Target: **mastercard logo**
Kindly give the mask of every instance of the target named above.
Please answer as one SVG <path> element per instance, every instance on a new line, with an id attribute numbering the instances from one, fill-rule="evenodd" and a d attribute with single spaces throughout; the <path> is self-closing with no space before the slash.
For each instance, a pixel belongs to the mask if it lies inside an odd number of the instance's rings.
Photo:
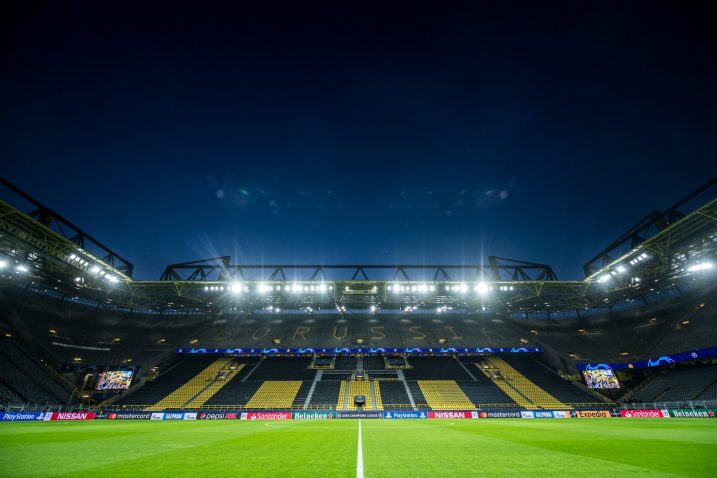
<path id="1" fill-rule="evenodd" d="M 107 419 L 113 420 L 116 419 L 117 415 L 116 413 L 111 413 L 107 415 Z"/>

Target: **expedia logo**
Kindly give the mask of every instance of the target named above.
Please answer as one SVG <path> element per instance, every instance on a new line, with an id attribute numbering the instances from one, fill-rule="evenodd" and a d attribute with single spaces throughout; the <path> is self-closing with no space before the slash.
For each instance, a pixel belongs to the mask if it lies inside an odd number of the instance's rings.
<path id="1" fill-rule="evenodd" d="M 610 418 L 610 412 L 605 410 L 600 411 L 579 411 L 576 413 L 577 417 L 582 418 Z"/>

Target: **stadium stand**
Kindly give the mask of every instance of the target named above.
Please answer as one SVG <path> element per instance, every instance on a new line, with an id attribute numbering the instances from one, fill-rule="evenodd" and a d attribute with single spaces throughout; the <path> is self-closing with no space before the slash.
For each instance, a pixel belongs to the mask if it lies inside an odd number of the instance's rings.
<path id="1" fill-rule="evenodd" d="M 477 408 L 490 408 L 497 407 L 501 408 L 510 407 L 518 407 L 518 404 L 497 385 L 494 381 L 490 379 L 482 372 L 478 371 L 472 373 L 476 381 L 465 381 L 457 382 L 466 395 Z M 480 367 L 480 364 L 476 364 L 477 359 L 465 359 L 465 363 L 475 371 L 475 366 Z"/>
<path id="2" fill-rule="evenodd" d="M 710 385 L 701 393 L 695 397 L 695 400 L 717 400 L 717 380 Z"/>
<path id="3" fill-rule="evenodd" d="M 200 408 L 230 381 L 247 365 L 245 364 L 236 364 L 232 365 L 232 361 L 229 361 L 217 372 L 213 378 L 209 378 L 209 385 L 208 385 L 192 399 L 185 404 L 186 408 Z"/>
<path id="4" fill-rule="evenodd" d="M 708 400 L 717 399 L 714 395 L 715 385 L 717 381 L 717 364 L 704 367 L 665 371 L 656 376 L 643 387 L 631 396 L 631 401 L 642 402 L 662 402 L 696 400 Z"/>
<path id="5" fill-rule="evenodd" d="M 404 383 L 397 381 L 376 381 L 375 384 L 380 390 L 381 397 L 384 409 L 402 409 L 411 407 L 410 401 L 408 397 Z"/>
<path id="6" fill-rule="evenodd" d="M 382 356 L 367 356 L 363 358 L 363 366 L 364 370 L 385 370 L 385 362 Z"/>
<path id="7" fill-rule="evenodd" d="M 421 390 L 421 389 L 416 381 L 407 381 L 408 386 L 415 404 L 418 409 L 425 409 L 429 408 L 428 403 Z"/>
<path id="8" fill-rule="evenodd" d="M 313 380 L 315 376 L 316 370 L 309 368 L 312 358 L 270 357 L 261 361 L 258 366 L 247 379 L 253 381 L 276 380 Z"/>
<path id="9" fill-rule="evenodd" d="M 264 381 L 256 392 L 246 404 L 246 408 L 251 409 L 285 409 L 290 408 L 302 384 L 302 381 Z"/>
<path id="10" fill-rule="evenodd" d="M 431 379 L 442 380 L 446 379 L 455 380 L 471 380 L 471 378 L 457 360 L 447 357 L 413 357 L 407 360 L 410 367 L 403 371 L 407 380 L 427 380 Z"/>
<path id="11" fill-rule="evenodd" d="M 370 410 L 374 409 L 373 399 L 372 398 L 370 385 L 369 381 L 348 381 L 348 397 L 347 410 L 356 410 L 357 406 L 354 402 L 354 396 L 361 395 L 365 396 L 366 400 L 364 407 L 365 410 Z"/>
<path id="12" fill-rule="evenodd" d="M 153 381 L 149 381 L 142 386 L 128 393 L 115 402 L 115 405 L 124 406 L 150 406 L 155 404 L 168 395 L 172 393 L 215 361 L 215 358 L 199 357 L 192 357 L 186 359 L 180 360 L 168 368 L 165 372 L 161 374 Z"/>
<path id="13" fill-rule="evenodd" d="M 205 403 L 205 408 L 213 409 L 236 408 L 244 407 L 247 403 L 254 395 L 263 382 L 242 382 L 241 377 L 236 376 Z"/>
<path id="14" fill-rule="evenodd" d="M 3 359 L 11 364 L 11 369 L 16 369 L 15 377 L 27 376 L 27 381 L 22 382 L 18 391 L 22 394 L 22 389 L 26 389 L 30 397 L 41 397 L 45 399 L 39 403 L 72 403 L 73 397 L 72 387 L 69 383 L 63 386 L 58 383 L 61 379 L 49 366 L 39 364 L 31 355 L 24 345 L 12 340 L 2 340 L 0 344 L 0 355 Z M 56 377 L 51 376 L 50 373 L 55 373 Z M 27 398 L 32 402 L 34 398 Z"/>
<path id="15" fill-rule="evenodd" d="M 229 364 L 233 360 L 230 358 L 223 357 L 213 361 L 204 369 L 192 377 L 183 384 L 153 405 L 147 408 L 147 410 L 159 410 L 177 408 L 183 408 L 186 404 L 192 400 L 210 384 L 216 377 L 220 370 Z"/>
<path id="16" fill-rule="evenodd" d="M 309 381 L 303 381 L 292 403 L 291 407 L 295 409 L 302 408 L 304 405 L 308 396 L 308 394 L 313 382 Z"/>
<path id="17" fill-rule="evenodd" d="M 348 399 L 347 392 L 349 382 L 345 381 L 340 383 L 339 392 L 336 402 L 335 409 L 338 410 L 342 410 L 346 409 Z"/>
<path id="18" fill-rule="evenodd" d="M 339 370 L 355 370 L 356 368 L 357 361 L 356 357 L 343 355 L 335 358 L 334 364 L 334 369 Z"/>
<path id="19" fill-rule="evenodd" d="M 485 361 L 493 367 L 498 370 L 502 379 L 494 381 L 507 394 L 520 405 L 529 409 L 536 409 L 540 408 L 556 410 L 565 410 L 571 408 L 554 397 L 544 390 L 539 387 L 529 379 L 519 372 L 509 364 L 501 357 L 494 356 L 492 357 L 486 357 Z M 517 394 L 510 391 L 511 387 Z M 522 396 L 524 400 L 520 398 Z"/>
<path id="20" fill-rule="evenodd" d="M 597 397 L 565 380 L 555 373 L 555 372 L 539 362 L 532 357 L 503 357 L 503 360 L 517 371 L 523 375 L 530 378 L 531 382 L 546 392 L 560 402 L 566 404 L 589 404 L 598 402 Z"/>
<path id="21" fill-rule="evenodd" d="M 37 404 L 43 407 L 60 404 L 57 399 L 36 383 L 8 360 L 4 359 L 0 361 L 0 378 L 4 383 L 6 388 L 13 392 L 13 395 L 7 394 L 11 397 L 19 398 L 20 402 Z"/>
<path id="22" fill-rule="evenodd" d="M 467 410 L 475 408 L 474 404 L 466 395 L 454 380 L 418 380 L 417 383 L 430 408 L 434 410 Z"/>
<path id="23" fill-rule="evenodd" d="M 310 408 L 319 408 L 323 409 L 336 407 L 339 401 L 340 391 L 344 382 L 336 381 L 326 381 L 322 380 L 316 384 L 310 404 Z M 341 401 L 341 405 L 343 405 L 343 401 Z"/>
<path id="24" fill-rule="evenodd" d="M 370 383 L 370 388 L 372 397 L 372 401 L 374 406 L 373 410 L 383 410 L 383 401 L 382 396 L 379 385 L 377 385 L 377 382 L 372 380 Z"/>

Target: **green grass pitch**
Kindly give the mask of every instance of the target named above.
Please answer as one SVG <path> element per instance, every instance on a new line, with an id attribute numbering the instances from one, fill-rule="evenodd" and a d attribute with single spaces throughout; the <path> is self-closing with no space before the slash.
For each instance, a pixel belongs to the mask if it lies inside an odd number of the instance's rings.
<path id="1" fill-rule="evenodd" d="M 598 419 L 543 420 L 499 419 L 463 420 L 361 420 L 364 477 L 438 477 L 442 476 L 519 477 L 547 476 L 584 477 L 666 477 L 670 476 L 717 477 L 717 419 L 671 419 L 658 420 Z M 356 477 L 357 469 L 359 420 L 333 420 L 329 421 L 213 421 L 179 422 L 129 421 L 0 423 L 0 477 L 202 477 Z"/>

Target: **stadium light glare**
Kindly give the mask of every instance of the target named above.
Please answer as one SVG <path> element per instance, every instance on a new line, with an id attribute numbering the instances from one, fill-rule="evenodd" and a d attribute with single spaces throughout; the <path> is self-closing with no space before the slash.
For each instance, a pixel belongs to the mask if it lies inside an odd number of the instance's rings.
<path id="1" fill-rule="evenodd" d="M 598 278 L 598 282 L 603 283 L 605 283 L 609 281 L 612 277 L 610 274 L 605 274 Z"/>
<path id="2" fill-rule="evenodd" d="M 489 288 L 488 285 L 484 282 L 479 282 L 475 287 L 476 293 L 477 291 L 480 295 L 484 295 L 488 292 Z"/>
<path id="3" fill-rule="evenodd" d="M 4 260 L 0 260 L 0 269 L 3 269 L 7 267 L 7 262 Z"/>
<path id="4" fill-rule="evenodd" d="M 618 265 L 616 268 L 616 271 L 621 274 L 626 272 L 626 267 L 622 265 Z"/>
<path id="5" fill-rule="evenodd" d="M 230 284 L 229 289 L 231 292 L 237 294 L 241 292 L 242 290 L 242 286 L 240 282 L 235 281 Z"/>
<path id="6" fill-rule="evenodd" d="M 463 283 L 462 282 L 459 286 L 459 292 L 464 293 L 466 293 L 468 289 L 468 288 L 467 284 Z"/>
<path id="7" fill-rule="evenodd" d="M 302 291 L 302 287 L 301 284 L 297 283 L 293 283 L 291 286 L 291 292 L 296 293 L 298 293 Z"/>
<path id="8" fill-rule="evenodd" d="M 16 266 L 16 271 L 19 272 L 23 272 L 23 273 L 28 271 L 28 268 L 24 265 L 20 264 Z"/>
<path id="9" fill-rule="evenodd" d="M 97 275 L 100 271 L 101 270 L 99 266 L 96 265 L 92 267 L 90 271 L 93 274 Z"/>
<path id="10" fill-rule="evenodd" d="M 700 271 L 709 270 L 713 268 L 715 266 L 710 262 L 700 262 L 688 267 L 687 271 L 690 272 L 696 272 Z"/>

